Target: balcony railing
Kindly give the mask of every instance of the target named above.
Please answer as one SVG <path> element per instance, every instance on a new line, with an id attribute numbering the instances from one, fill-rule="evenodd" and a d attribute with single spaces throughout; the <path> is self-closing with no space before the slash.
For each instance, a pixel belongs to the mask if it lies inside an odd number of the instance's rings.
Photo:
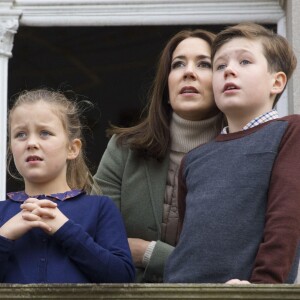
<path id="1" fill-rule="evenodd" d="M 300 285 L 267 285 L 263 284 L 259 285 L 235 285 L 213 284 L 34 284 L 24 285 L 14 284 L 10 285 L 6 284 L 0 284 L 0 299 L 138 299 L 142 300 L 151 299 L 220 299 L 224 300 L 229 299 L 250 299 L 273 300 L 300 299 Z"/>

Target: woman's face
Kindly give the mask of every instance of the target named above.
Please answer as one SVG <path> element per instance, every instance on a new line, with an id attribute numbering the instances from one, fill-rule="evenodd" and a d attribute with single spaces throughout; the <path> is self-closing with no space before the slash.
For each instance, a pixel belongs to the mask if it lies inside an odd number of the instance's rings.
<path id="1" fill-rule="evenodd" d="M 180 42 L 173 52 L 171 64 L 171 70 L 168 78 L 169 100 L 173 110 L 176 114 L 185 119 L 194 121 L 206 119 L 216 114 L 218 111 L 214 101 L 212 86 L 212 80 L 211 51 L 209 44 L 205 41 L 199 38 L 190 37 Z"/>

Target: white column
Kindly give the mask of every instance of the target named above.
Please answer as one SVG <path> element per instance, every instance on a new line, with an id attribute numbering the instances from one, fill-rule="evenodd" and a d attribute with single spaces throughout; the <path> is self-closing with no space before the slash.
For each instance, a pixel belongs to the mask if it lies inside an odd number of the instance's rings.
<path id="1" fill-rule="evenodd" d="M 288 99 L 288 90 L 287 87 L 281 96 L 276 106 L 276 108 L 280 117 L 281 117 L 285 116 L 289 114 Z M 286 37 L 286 16 L 283 16 L 277 23 L 277 33 L 285 37 Z"/>
<path id="2" fill-rule="evenodd" d="M 6 163 L 7 133 L 7 95 L 8 73 L 8 60 L 12 55 L 11 51 L 13 46 L 13 39 L 18 27 L 18 19 L 9 19 L 0 17 L 0 75 L 1 73 L 0 80 L 0 140 L 0 198 L 1 200 L 5 199 L 6 189 L 6 172 L 7 168 Z"/>
<path id="3" fill-rule="evenodd" d="M 297 58 L 298 58 L 298 63 L 293 75 L 290 80 L 288 85 L 289 103 L 289 113 L 292 114 L 297 113 L 295 114 L 300 114 L 300 65 L 300 20 L 299 16 L 300 8 L 300 2 L 296 0 L 289 0 L 285 1 L 286 5 L 286 11 L 287 33 L 287 37 L 292 46 Z"/>

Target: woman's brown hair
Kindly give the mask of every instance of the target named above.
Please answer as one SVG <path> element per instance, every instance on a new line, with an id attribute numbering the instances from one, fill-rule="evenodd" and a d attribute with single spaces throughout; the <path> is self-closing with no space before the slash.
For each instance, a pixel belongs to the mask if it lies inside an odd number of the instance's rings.
<path id="1" fill-rule="evenodd" d="M 169 126 L 172 113 L 172 109 L 169 103 L 168 78 L 170 72 L 173 53 L 179 43 L 188 38 L 198 38 L 204 40 L 211 46 L 216 34 L 214 34 L 205 30 L 197 29 L 195 30 L 184 30 L 179 32 L 168 41 L 161 54 L 157 67 L 156 75 L 153 82 L 149 93 L 147 106 L 145 107 L 146 117 L 137 125 L 127 128 L 112 126 L 107 132 L 109 136 L 116 134 L 118 135 L 118 144 L 124 144 L 129 145 L 130 149 L 138 151 L 141 155 L 158 159 L 162 159 L 168 151 L 170 140 L 170 135 Z"/>

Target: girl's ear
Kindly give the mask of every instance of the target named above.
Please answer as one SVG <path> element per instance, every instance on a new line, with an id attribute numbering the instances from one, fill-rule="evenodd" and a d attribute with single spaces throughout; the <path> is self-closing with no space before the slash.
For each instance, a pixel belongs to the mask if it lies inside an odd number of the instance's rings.
<path id="1" fill-rule="evenodd" d="M 287 78 L 285 73 L 283 72 L 276 72 L 278 73 L 274 73 L 274 75 L 271 90 L 271 95 L 274 95 L 279 94 L 283 91 L 285 86 L 286 86 L 287 82 Z"/>
<path id="2" fill-rule="evenodd" d="M 80 139 L 75 139 L 71 141 L 69 146 L 68 149 L 67 159 L 70 160 L 71 160 L 75 159 L 78 155 L 81 149 L 82 145 L 82 143 Z"/>

